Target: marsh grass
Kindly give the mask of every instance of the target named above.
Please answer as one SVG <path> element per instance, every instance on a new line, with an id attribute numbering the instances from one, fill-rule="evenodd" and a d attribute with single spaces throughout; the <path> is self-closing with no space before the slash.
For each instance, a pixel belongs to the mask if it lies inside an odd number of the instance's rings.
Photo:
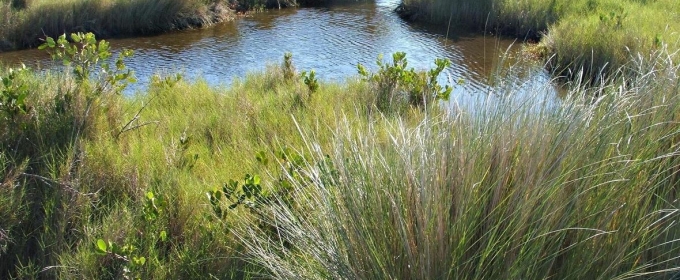
<path id="1" fill-rule="evenodd" d="M 306 143 L 300 152 L 310 155 L 301 180 L 293 178 L 295 207 L 282 202 L 264 210 L 267 223 L 279 229 L 280 242 L 275 242 L 267 233 L 246 222 L 236 231 L 252 261 L 267 268 L 269 276 L 276 279 L 588 279 L 671 278 L 680 265 L 677 189 L 680 169 L 680 149 L 678 66 L 666 57 L 665 64 L 656 59 L 633 62 L 628 66 L 644 70 L 645 74 L 624 84 L 608 81 L 595 88 L 573 88 L 569 98 L 555 108 L 530 99 L 516 101 L 512 92 L 499 93 L 507 98 L 468 112 L 448 114 L 424 114 L 414 125 L 401 119 L 386 118 L 359 124 L 339 118 L 330 149 L 311 132 L 300 126 Z M 336 175 L 331 181 L 319 164 L 328 156 L 334 164 Z"/>
<path id="2" fill-rule="evenodd" d="M 236 80 L 231 88 L 214 88 L 201 80 L 189 82 L 170 77 L 156 79 L 145 92 L 129 97 L 107 93 L 97 97 L 88 96 L 69 74 L 28 73 L 24 78 L 30 93 L 25 102 L 33 109 L 13 122 L 3 122 L 0 126 L 2 145 L 1 169 L 3 177 L 0 201 L 4 202 L 1 215 L 0 278 L 82 278 L 161 277 L 202 278 L 211 275 L 220 278 L 246 278 L 260 270 L 239 258 L 241 245 L 230 235 L 230 225 L 238 216 L 231 215 L 224 223 L 214 220 L 207 206 L 204 193 L 233 179 L 241 178 L 246 170 L 261 171 L 253 157 L 257 151 L 271 151 L 274 138 L 296 147 L 302 143 L 292 116 L 305 126 L 323 131 L 332 124 L 336 114 L 356 109 L 345 100 L 362 100 L 368 87 L 356 81 L 345 84 L 323 84 L 313 95 L 299 77 L 287 80 L 280 66 L 271 66 L 263 73 L 253 73 L 243 80 Z M 94 250 L 98 238 L 132 249 L 126 258 L 142 256 L 148 260 L 144 266 L 132 267 L 125 261 L 112 255 L 102 256 Z M 156 218 L 148 219 L 145 196 L 151 191 L 163 203 Z M 167 241 L 158 241 L 160 231 L 166 231 Z M 356 122 L 364 120 L 358 114 Z"/>
<path id="3" fill-rule="evenodd" d="M 417 19 L 429 21 L 442 25 L 451 25 L 451 30 L 461 27 L 478 31 L 489 32 L 512 36 L 528 40 L 540 40 L 541 47 L 537 49 L 547 58 L 551 58 L 553 71 L 559 75 L 565 75 L 573 78 L 577 73 L 584 72 L 592 79 L 597 79 L 600 74 L 612 74 L 625 64 L 630 56 L 640 54 L 646 55 L 664 48 L 674 51 L 680 49 L 679 19 L 680 7 L 674 0 L 648 1 L 584 0 L 572 1 L 551 1 L 543 0 L 521 1 L 507 1 L 503 0 L 487 1 L 404 0 L 403 6 L 409 16 Z"/>
<path id="4" fill-rule="evenodd" d="M 489 102 L 472 111 L 444 110 L 435 106 L 406 110 L 401 114 L 383 115 L 375 107 L 376 94 L 372 85 L 354 78 L 340 84 L 322 82 L 312 93 L 296 71 L 287 73 L 279 63 L 235 81 L 229 87 L 213 87 L 203 80 L 185 81 L 174 76 L 154 78 L 146 90 L 131 97 L 108 93 L 93 96 L 68 73 L 26 73 L 21 79 L 29 87 L 28 112 L 14 117 L 1 110 L 0 142 L 0 278 L 183 278 L 369 279 L 514 278 L 620 279 L 657 276 L 669 278 L 679 266 L 678 204 L 680 109 L 678 67 L 672 53 L 660 52 L 653 56 L 637 56 L 616 75 L 601 80 L 596 88 L 575 81 L 568 98 L 555 103 L 538 102 L 545 93 L 538 90 L 519 100 L 511 86 L 495 87 Z M 206 192 L 219 189 L 231 179 L 240 180 L 247 174 L 261 174 L 266 194 L 278 194 L 256 212 L 236 207 L 224 219 L 215 216 Z M 304 160 L 296 172 L 285 172 L 290 163 L 274 160 L 283 147 L 301 155 Z M 98 251 L 98 240 L 127 248 L 123 255 Z M 267 166 L 258 161 L 255 154 L 265 154 L 271 161 Z M 131 259 L 145 257 L 144 265 L 133 265 Z M 290 182 L 291 189 L 281 192 L 282 181 Z"/>

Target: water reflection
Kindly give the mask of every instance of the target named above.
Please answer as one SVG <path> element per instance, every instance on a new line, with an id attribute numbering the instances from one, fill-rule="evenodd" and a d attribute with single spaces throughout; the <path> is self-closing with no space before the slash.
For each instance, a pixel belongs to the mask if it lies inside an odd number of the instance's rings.
<path id="1" fill-rule="evenodd" d="M 474 103 L 471 96 L 488 93 L 490 89 L 489 77 L 497 67 L 501 55 L 508 49 L 516 48 L 517 44 L 512 40 L 484 37 L 451 36 L 447 31 L 432 26 L 407 24 L 396 16 L 393 10 L 400 0 L 378 0 L 318 8 L 287 9 L 268 11 L 205 29 L 176 32 L 150 37 L 109 40 L 115 49 L 127 48 L 134 49 L 136 54 L 127 64 L 136 71 L 139 82 L 137 89 L 144 86 L 153 73 L 183 70 L 189 79 L 201 76 L 214 85 L 229 84 L 234 77 L 244 77 L 247 72 L 264 69 L 267 62 L 280 62 L 284 52 L 292 52 L 298 69 L 315 69 L 321 79 L 339 81 L 356 74 L 356 64 L 360 63 L 375 68 L 375 61 L 378 54 L 388 55 L 398 51 L 406 52 L 410 65 L 418 69 L 432 68 L 434 59 L 444 57 L 452 60 L 453 66 L 444 73 L 441 82 L 454 84 L 460 79 L 466 80 L 464 85 L 457 87 L 454 93 L 459 102 Z M 49 65 L 49 58 L 42 51 L 29 50 L 0 54 L 0 60 L 8 64 L 16 64 L 21 60 L 31 65 Z M 546 82 L 549 76 L 539 68 L 515 77 L 518 85 L 527 84 L 531 88 Z"/>

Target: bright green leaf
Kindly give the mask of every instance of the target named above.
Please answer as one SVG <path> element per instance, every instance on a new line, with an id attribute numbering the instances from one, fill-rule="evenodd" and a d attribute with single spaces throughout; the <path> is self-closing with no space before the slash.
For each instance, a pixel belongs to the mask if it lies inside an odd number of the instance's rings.
<path id="1" fill-rule="evenodd" d="M 107 245 L 105 241 L 101 239 L 98 239 L 96 243 L 97 247 L 97 249 L 101 252 L 107 252 Z"/>
<path id="2" fill-rule="evenodd" d="M 81 41 L 81 37 L 76 33 L 72 33 L 71 36 L 72 41 L 79 43 Z"/>
<path id="3" fill-rule="evenodd" d="M 49 37 L 47 37 L 46 41 L 47 45 L 51 48 L 53 48 L 57 45 L 56 44 L 53 38 Z"/>

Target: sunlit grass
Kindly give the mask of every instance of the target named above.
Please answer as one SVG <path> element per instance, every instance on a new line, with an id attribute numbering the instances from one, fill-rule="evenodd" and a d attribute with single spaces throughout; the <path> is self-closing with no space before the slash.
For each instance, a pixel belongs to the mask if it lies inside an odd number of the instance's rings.
<path id="1" fill-rule="evenodd" d="M 545 57 L 549 58 L 558 73 L 571 76 L 583 69 L 590 78 L 594 79 L 601 73 L 608 74 L 615 71 L 625 64 L 631 55 L 639 53 L 645 55 L 663 48 L 669 48 L 671 52 L 680 49 L 680 6 L 674 0 L 648 1 L 587 0 L 571 1 L 548 1 L 544 0 L 514 1 L 497 0 L 477 1 L 403 0 L 403 2 L 411 14 L 416 14 L 418 19 L 430 21 L 442 25 L 451 25 L 454 29 L 459 26 L 487 32 L 496 32 L 524 39 L 540 38 Z"/>
<path id="2" fill-rule="evenodd" d="M 357 124 L 349 119 L 339 119 L 330 148 L 303 127 L 306 143 L 303 153 L 311 155 L 302 172 L 304 179 L 295 179 L 294 208 L 284 201 L 263 212 L 268 225 L 278 228 L 282 242 L 274 242 L 266 230 L 252 227 L 257 219 L 242 223 L 237 235 L 244 241 L 250 257 L 276 279 L 615 279 L 659 277 L 670 278 L 680 268 L 677 188 L 680 169 L 680 123 L 677 66 L 669 59 L 664 65 L 653 60 L 635 64 L 647 74 L 625 85 L 605 83 L 598 88 L 572 88 L 569 98 L 556 107 L 530 100 L 516 101 L 513 90 L 496 92 L 504 98 L 469 112 L 427 115 L 413 126 L 400 119 L 380 118 L 369 124 Z M 327 154 L 336 168 L 331 173 L 318 164 L 326 160 Z M 534 92 L 537 101 L 546 93 Z"/>
<path id="3" fill-rule="evenodd" d="M 15 117 L 3 110 L 0 126 L 0 259 L 0 278 L 171 278 L 382 279 L 546 279 L 617 279 L 658 276 L 670 278 L 680 265 L 677 190 L 680 168 L 680 91 L 674 55 L 659 51 L 654 57 L 638 57 L 596 87 L 571 87 L 565 99 L 546 103 L 541 87 L 520 94 L 508 86 L 493 89 L 494 100 L 467 111 L 432 107 L 383 116 L 375 106 L 374 88 L 366 82 L 352 78 L 342 83 L 322 83 L 317 92 L 311 92 L 298 76 L 287 80 L 280 65 L 235 81 L 228 87 L 214 87 L 201 80 L 189 81 L 160 77 L 136 95 L 89 94 L 67 73 L 28 73 L 21 78 L 31 91 L 26 101 L 32 109 Z M 231 179 L 242 180 L 247 173 L 260 175 L 266 193 L 275 195 L 254 212 L 238 206 L 223 219 L 216 216 L 206 192 L 220 188 Z M 282 147 L 304 156 L 302 164 L 290 172 L 290 162 L 275 159 Z M 99 239 L 128 249 L 122 254 L 96 251 Z M 132 258 L 145 257 L 144 265 L 131 266 Z M 263 155 L 270 160 L 265 166 L 255 155 Z M 150 205 L 149 192 L 157 199 Z"/>

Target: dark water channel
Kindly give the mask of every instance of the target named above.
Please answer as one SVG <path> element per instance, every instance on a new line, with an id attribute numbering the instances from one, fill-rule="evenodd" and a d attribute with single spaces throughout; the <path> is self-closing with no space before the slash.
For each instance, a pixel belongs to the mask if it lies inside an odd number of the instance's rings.
<path id="1" fill-rule="evenodd" d="M 361 3 L 338 5 L 328 7 L 273 10 L 217 25 L 206 29 L 175 32 L 157 36 L 109 40 L 114 49 L 128 48 L 135 50 L 135 55 L 127 64 L 135 71 L 139 82 L 132 90 L 143 89 L 153 74 L 161 72 L 183 72 L 187 78 L 202 77 L 214 85 L 228 85 L 237 77 L 244 77 L 246 73 L 264 69 L 267 63 L 278 63 L 282 60 L 284 52 L 292 52 L 296 67 L 300 70 L 315 69 L 320 79 L 340 81 L 356 74 L 356 64 L 361 63 L 375 69 L 375 60 L 379 54 L 389 55 L 398 51 L 406 52 L 409 64 L 417 69 L 431 68 L 435 58 L 448 58 L 454 63 L 441 78 L 442 82 L 454 84 L 461 78 L 466 82 L 456 87 L 453 95 L 460 101 L 488 92 L 492 83 L 491 74 L 495 71 L 504 52 L 517 49 L 520 45 L 512 40 L 478 36 L 464 37 L 447 36 L 445 30 L 405 23 L 392 11 L 401 0 L 377 0 Z M 549 85 L 549 75 L 539 67 L 531 67 L 507 80 L 521 92 Z M 17 64 L 21 61 L 33 67 L 49 68 L 52 63 L 42 51 L 28 50 L 13 52 L 0 53 L 0 61 L 8 65 Z M 547 87 L 548 94 L 554 96 L 554 89 Z"/>

